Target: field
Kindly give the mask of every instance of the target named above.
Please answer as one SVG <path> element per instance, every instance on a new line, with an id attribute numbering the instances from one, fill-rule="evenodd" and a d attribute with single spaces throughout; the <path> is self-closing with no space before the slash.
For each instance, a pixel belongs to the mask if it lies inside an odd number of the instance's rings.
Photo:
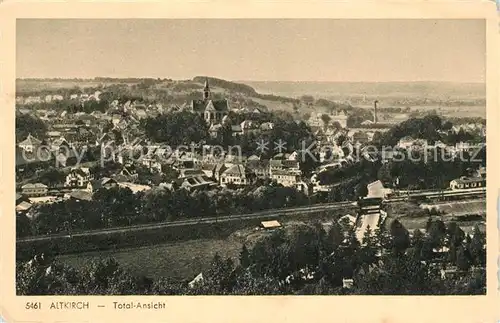
<path id="1" fill-rule="evenodd" d="M 425 229 L 428 218 L 428 216 L 423 214 L 424 208 L 435 207 L 439 210 L 445 212 L 442 216 L 435 216 L 432 218 L 440 218 L 445 222 L 452 221 L 457 221 L 457 223 L 465 232 L 470 233 L 475 225 L 478 224 L 481 230 L 486 231 L 485 221 L 481 220 L 471 220 L 464 217 L 467 215 L 485 215 L 486 211 L 486 204 L 485 200 L 472 200 L 470 201 L 461 201 L 450 203 L 420 204 L 420 206 L 406 202 L 394 203 L 388 211 L 389 215 L 388 219 L 386 221 L 386 227 L 389 227 L 390 223 L 395 219 L 398 219 L 410 232 L 416 229 Z"/>
<path id="2" fill-rule="evenodd" d="M 448 215 L 455 216 L 461 216 L 471 214 L 482 214 L 480 215 L 486 214 L 486 200 L 481 200 L 479 201 L 456 201 L 452 203 L 421 204 L 421 207 L 430 209 L 434 208 L 441 212 L 443 212 Z"/>
<path id="3" fill-rule="evenodd" d="M 238 257 L 242 244 L 239 240 L 230 237 L 226 239 L 200 239 L 171 243 L 167 243 L 144 247 L 136 248 L 124 249 L 116 251 L 111 250 L 78 254 L 63 255 L 58 257 L 61 262 L 77 268 L 82 266 L 91 260 L 100 258 L 113 257 L 125 268 L 138 275 L 143 275 L 154 278 L 163 277 L 168 277 L 181 280 L 185 279 L 189 280 L 193 278 L 207 267 L 217 251 L 221 257 Z"/>
<path id="4" fill-rule="evenodd" d="M 16 82 L 16 91 L 21 92 L 27 92 L 49 90 L 69 89 L 77 87 L 83 88 L 96 87 L 103 84 L 102 82 L 91 80 L 70 80 L 72 79 L 64 80 L 30 80 L 18 79 Z"/>
<path id="5" fill-rule="evenodd" d="M 142 247 L 105 250 L 63 255 L 58 256 L 59 261 L 66 264 L 77 268 L 84 265 L 93 259 L 111 257 L 115 259 L 125 268 L 138 275 L 144 275 L 150 277 L 167 277 L 178 280 L 190 280 L 207 268 L 216 253 L 223 257 L 230 257 L 236 260 L 244 243 L 249 247 L 264 235 L 270 233 L 266 231 L 255 231 L 256 225 L 248 224 L 224 238 L 220 237 L 193 239 L 182 241 L 163 243 Z M 298 216 L 290 219 L 279 221 L 286 227 L 291 228 L 295 225 L 310 222 L 312 218 Z M 319 214 L 312 219 L 322 222 L 338 218 L 338 214 Z"/>

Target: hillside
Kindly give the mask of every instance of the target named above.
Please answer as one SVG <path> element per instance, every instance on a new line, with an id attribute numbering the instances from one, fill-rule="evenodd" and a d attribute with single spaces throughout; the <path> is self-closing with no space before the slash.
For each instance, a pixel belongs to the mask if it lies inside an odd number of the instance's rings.
<path id="1" fill-rule="evenodd" d="M 61 94 L 65 96 L 82 91 L 87 92 L 98 90 L 105 92 L 112 92 L 114 96 L 122 96 L 164 103 L 181 105 L 191 100 L 201 98 L 201 94 L 206 77 L 202 76 L 197 76 L 190 80 L 150 79 L 120 79 L 108 78 L 82 79 L 20 79 L 16 80 L 17 95 L 22 96 L 56 94 Z M 299 100 L 287 97 L 268 94 L 261 94 L 255 91 L 252 87 L 245 84 L 209 77 L 210 89 L 215 99 L 225 98 L 230 100 L 232 106 L 251 107 L 257 107 L 263 109 L 293 111 L 293 104 L 298 104 Z"/>
<path id="2" fill-rule="evenodd" d="M 263 109 L 293 111 L 294 106 L 298 106 L 301 114 L 315 110 L 301 102 L 300 98 L 304 95 L 312 96 L 316 100 L 321 98 L 339 102 L 348 101 L 351 105 L 370 108 L 375 99 L 380 101 L 381 107 L 407 107 L 423 109 L 436 109 L 440 114 L 456 116 L 485 116 L 485 84 L 473 83 L 468 84 L 428 82 L 360 83 L 318 82 L 236 82 L 210 77 L 208 78 L 214 98 L 228 98 L 233 107 L 257 107 Z M 200 98 L 205 80 L 205 76 L 197 76 L 190 80 L 181 80 L 140 78 L 118 79 L 113 78 L 75 79 L 17 79 L 17 95 L 41 95 L 58 93 L 65 95 L 83 90 L 87 91 L 100 90 L 104 92 L 112 92 L 114 96 L 122 96 L 169 104 L 181 105 L 194 99 Z M 324 110 L 318 105 L 317 110 Z"/>

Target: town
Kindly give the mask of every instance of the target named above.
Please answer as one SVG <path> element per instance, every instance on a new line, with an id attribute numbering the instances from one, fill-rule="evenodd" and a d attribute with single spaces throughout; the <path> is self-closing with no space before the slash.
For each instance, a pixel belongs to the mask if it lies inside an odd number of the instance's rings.
<path id="1" fill-rule="evenodd" d="M 248 86 L 210 77 L 196 77 L 188 81 L 152 79 L 123 80 L 115 79 L 96 79 L 98 86 L 86 88 L 63 88 L 19 95 L 16 99 L 16 198 L 18 261 L 71 255 L 92 251 L 197 239 L 199 228 L 209 225 L 250 238 L 256 231 L 248 232 L 248 228 L 260 227 L 261 236 L 249 252 L 251 242 L 245 241 L 237 262 L 248 269 L 253 262 L 261 275 L 272 269 L 278 276 L 266 288 L 254 286 L 254 293 L 294 293 L 319 280 L 321 293 L 373 293 L 373 281 L 368 281 L 368 272 L 381 271 L 388 263 L 381 260 L 385 251 L 403 258 L 418 249 L 417 262 L 427 277 L 435 270 L 446 287 L 451 277 L 460 284 L 485 274 L 486 123 L 484 119 L 439 116 L 435 111 L 413 112 L 385 106 L 383 100 L 375 98 L 365 108 L 308 96 L 293 98 L 265 95 L 260 96 L 289 109 L 272 109 L 244 94 L 258 95 Z M 217 253 L 210 266 L 199 266 L 201 274 L 182 278 L 190 284 L 159 293 L 243 293 L 234 286 L 213 285 L 209 272 L 226 270 L 232 278 L 236 273 Z M 292 232 L 303 236 L 304 254 L 285 267 L 264 263 L 277 256 L 271 245 Z M 152 99 L 141 95 L 165 85 L 186 95 Z M 331 267 L 334 262 L 326 263 L 336 252 L 345 253 L 346 263 Z M 98 238 L 106 233 L 125 234 L 125 229 L 130 238 Z M 266 257 L 258 253 L 259 248 L 269 249 Z M 484 287 L 468 287 L 482 294 Z M 88 241 L 89 233 L 101 241 Z M 386 286 L 376 293 L 389 293 Z M 424 286 L 414 293 L 426 293 Z M 312 246 L 322 241 L 318 250 Z M 209 232 L 198 237 L 211 237 Z M 113 261 L 106 266 L 119 266 Z M 448 287 L 457 292 L 461 287 Z M 156 230 L 150 237 L 147 230 Z"/>

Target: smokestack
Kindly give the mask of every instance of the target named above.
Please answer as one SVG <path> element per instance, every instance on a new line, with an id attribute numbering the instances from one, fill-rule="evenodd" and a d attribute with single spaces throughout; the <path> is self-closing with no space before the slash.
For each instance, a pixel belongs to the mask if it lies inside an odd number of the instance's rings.
<path id="1" fill-rule="evenodd" d="M 374 123 L 377 123 L 377 110 L 378 102 L 376 99 L 374 102 Z"/>

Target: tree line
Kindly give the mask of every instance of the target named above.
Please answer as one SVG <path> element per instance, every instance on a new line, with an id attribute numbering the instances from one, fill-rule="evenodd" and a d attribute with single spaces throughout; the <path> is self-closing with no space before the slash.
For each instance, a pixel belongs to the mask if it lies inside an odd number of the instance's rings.
<path id="1" fill-rule="evenodd" d="M 34 212 L 34 216 L 31 221 L 24 215 L 18 214 L 16 230 L 18 237 L 63 233 L 67 233 L 104 228 L 189 219 L 256 212 L 271 209 L 306 205 L 311 202 L 304 194 L 292 188 L 275 185 L 264 186 L 234 190 L 226 189 L 217 189 L 209 191 L 197 191 L 191 192 L 181 189 L 171 191 L 167 189 L 156 189 L 146 192 L 133 193 L 129 188 L 116 187 L 107 189 L 99 189 L 95 192 L 91 201 L 70 199 L 50 204 L 40 205 Z"/>
<path id="2" fill-rule="evenodd" d="M 239 257 L 225 259 L 216 254 L 211 263 L 202 271 L 203 280 L 190 286 L 189 279 L 178 281 L 168 277 L 152 278 L 136 275 L 123 267 L 115 260 L 111 258 L 90 261 L 79 268 L 73 268 L 46 255 L 38 255 L 30 261 L 16 263 L 16 289 L 18 295 L 267 295 L 482 295 L 486 293 L 485 260 L 485 236 L 477 227 L 472 237 L 464 232 L 453 222 L 446 225 L 442 221 L 430 219 L 427 224 L 427 235 L 416 229 L 412 236 L 399 221 L 395 220 L 387 227 L 383 226 L 375 231 L 368 230 L 360 243 L 355 236 L 354 229 L 342 222 L 334 222 L 329 229 L 319 223 L 286 227 L 263 236 L 251 245 L 243 245 Z M 442 270 L 453 269 L 455 277 L 444 275 Z M 352 287 L 344 285 L 345 279 L 352 279 Z M 448 252 L 440 252 L 444 247 L 448 248 Z"/>

